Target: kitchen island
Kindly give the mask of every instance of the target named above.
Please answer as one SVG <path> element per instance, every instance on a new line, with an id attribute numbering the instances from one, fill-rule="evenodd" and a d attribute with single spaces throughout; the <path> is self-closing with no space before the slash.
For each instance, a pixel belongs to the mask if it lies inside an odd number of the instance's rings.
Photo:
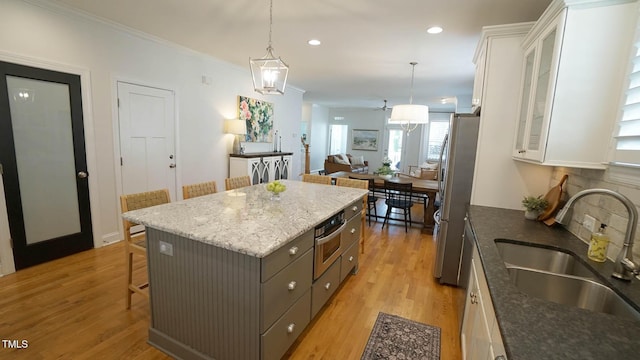
<path id="1" fill-rule="evenodd" d="M 329 298 L 349 272 L 357 271 L 358 240 L 360 236 L 360 215 L 367 190 L 290 181 L 281 181 L 288 187 L 278 200 L 273 200 L 262 184 L 125 213 L 124 218 L 146 226 L 151 315 L 149 342 L 177 359 L 279 359 Z M 340 226 L 343 252 L 320 277 L 314 279 L 314 228 L 324 221 L 344 211 L 345 224 Z"/>
<path id="2" fill-rule="evenodd" d="M 599 279 L 628 301 L 633 308 L 640 311 L 640 281 L 636 279 L 626 282 L 611 277 L 613 262 L 598 263 L 588 260 L 586 244 L 558 225 L 549 228 L 540 222 L 525 219 L 521 211 L 479 206 L 471 206 L 468 212 L 476 239 L 476 244 L 497 321 L 508 359 L 638 359 L 640 352 L 640 321 L 632 317 L 623 317 L 587 310 L 572 306 L 559 304 L 530 296 L 518 290 L 511 279 L 497 248 L 495 240 L 517 241 L 555 249 L 561 249 L 574 255 L 595 272 Z"/>

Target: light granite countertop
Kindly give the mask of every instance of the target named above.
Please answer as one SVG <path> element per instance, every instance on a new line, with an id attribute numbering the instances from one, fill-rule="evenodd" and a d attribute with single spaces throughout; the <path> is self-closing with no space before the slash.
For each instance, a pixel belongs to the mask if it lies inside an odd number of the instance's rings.
<path id="1" fill-rule="evenodd" d="M 271 195 L 265 188 L 265 183 L 238 189 L 128 212 L 121 215 L 127 220 L 153 228 L 219 247 L 260 258 L 264 257 L 317 225 L 345 207 L 364 196 L 368 190 L 317 184 L 282 179 L 288 190 L 280 194 L 280 200 L 271 200 Z"/>
<path id="2" fill-rule="evenodd" d="M 519 291 L 512 282 L 495 245 L 495 239 L 506 239 L 534 244 L 554 249 L 563 249 L 579 258 L 580 262 L 591 268 L 600 280 L 630 302 L 634 308 L 640 310 L 640 280 L 634 279 L 628 283 L 611 277 L 613 262 L 596 263 L 587 259 L 587 245 L 560 226 L 547 227 L 540 222 L 525 220 L 522 211 L 476 206 L 471 206 L 469 212 L 481 260 L 505 347 L 508 359 L 580 359 L 640 359 L 640 320 L 606 314 L 559 304 L 529 296 Z"/>

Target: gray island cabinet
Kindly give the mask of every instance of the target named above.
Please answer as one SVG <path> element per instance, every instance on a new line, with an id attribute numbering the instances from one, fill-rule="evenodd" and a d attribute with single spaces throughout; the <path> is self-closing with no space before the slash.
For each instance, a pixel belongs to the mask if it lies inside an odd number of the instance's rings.
<path id="1" fill-rule="evenodd" d="M 149 343 L 177 359 L 280 359 L 350 272 L 357 272 L 358 240 L 360 236 L 362 200 L 367 190 L 290 181 L 283 181 L 287 187 L 280 200 L 271 200 L 263 184 L 125 213 L 122 217 L 146 226 L 151 315 Z M 323 274 L 314 280 L 314 228 L 343 210 L 345 223 L 341 231 L 342 253 Z"/>

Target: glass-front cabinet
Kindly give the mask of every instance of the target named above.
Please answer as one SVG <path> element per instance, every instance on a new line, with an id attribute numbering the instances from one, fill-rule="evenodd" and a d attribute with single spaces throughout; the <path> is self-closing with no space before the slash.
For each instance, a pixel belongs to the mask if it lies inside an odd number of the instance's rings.
<path id="1" fill-rule="evenodd" d="M 625 83 L 624 69 L 629 58 L 637 15 L 637 6 L 635 2 L 598 0 L 558 0 L 552 2 L 524 39 L 522 46 L 524 57 L 519 106 L 517 114 L 512 155 L 514 159 L 545 165 L 600 169 L 606 168 L 608 149 L 620 106 L 620 95 Z"/>
<path id="2" fill-rule="evenodd" d="M 543 161 L 546 138 L 549 123 L 556 75 L 558 66 L 559 50 L 555 45 L 561 42 L 562 33 L 559 29 L 559 23 L 565 18 L 563 13 L 541 34 L 540 39 L 533 43 L 525 53 L 524 70 L 521 92 L 521 100 L 519 110 L 519 116 L 513 156 L 515 157 L 538 161 Z"/>

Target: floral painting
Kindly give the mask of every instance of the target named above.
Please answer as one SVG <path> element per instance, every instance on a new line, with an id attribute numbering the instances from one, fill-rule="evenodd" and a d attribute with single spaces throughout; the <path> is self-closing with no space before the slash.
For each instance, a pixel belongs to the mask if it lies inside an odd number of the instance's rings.
<path id="1" fill-rule="evenodd" d="M 245 120 L 246 124 L 247 132 L 245 141 L 250 142 L 254 142 L 269 143 L 273 142 L 273 104 L 265 101 L 258 100 L 243 96 L 239 96 L 238 116 L 240 120 Z"/>

